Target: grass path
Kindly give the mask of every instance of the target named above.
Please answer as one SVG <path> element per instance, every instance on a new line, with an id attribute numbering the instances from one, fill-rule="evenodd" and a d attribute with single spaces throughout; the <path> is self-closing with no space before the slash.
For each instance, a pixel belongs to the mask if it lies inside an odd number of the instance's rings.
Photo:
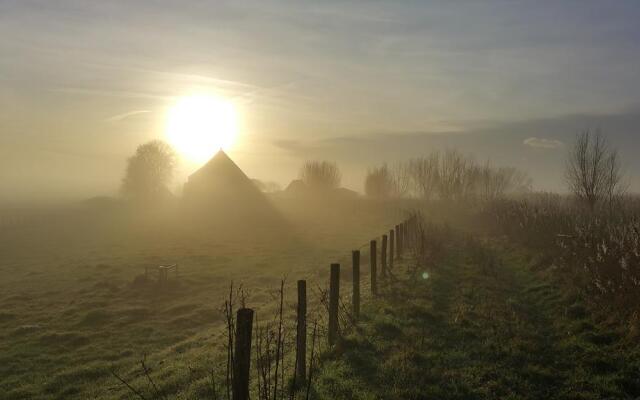
<path id="1" fill-rule="evenodd" d="M 498 263 L 490 267 L 479 267 L 465 247 L 452 248 L 446 261 L 429 270 L 429 279 L 405 279 L 387 288 L 383 298 L 367 307 L 357 331 L 347 336 L 335 351 L 325 356 L 314 394 L 316 398 L 339 399 L 570 399 L 637 398 L 640 394 L 640 354 L 637 347 L 613 326 L 591 316 L 582 303 L 530 270 L 524 257 L 513 250 L 498 250 Z"/>

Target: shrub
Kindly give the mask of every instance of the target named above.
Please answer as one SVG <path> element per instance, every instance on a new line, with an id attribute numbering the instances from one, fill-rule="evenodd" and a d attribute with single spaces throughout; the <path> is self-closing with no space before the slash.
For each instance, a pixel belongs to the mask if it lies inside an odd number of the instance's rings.
<path id="1" fill-rule="evenodd" d="M 339 187 L 341 181 L 342 175 L 336 163 L 324 161 L 308 161 L 303 166 L 300 172 L 300 178 L 308 187 L 316 189 L 333 189 Z"/>

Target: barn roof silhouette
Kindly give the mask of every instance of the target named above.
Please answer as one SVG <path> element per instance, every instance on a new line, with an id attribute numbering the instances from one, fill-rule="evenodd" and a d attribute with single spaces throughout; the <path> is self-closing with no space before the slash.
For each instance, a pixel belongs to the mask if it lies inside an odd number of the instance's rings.
<path id="1" fill-rule="evenodd" d="M 219 150 L 210 160 L 199 169 L 190 175 L 184 186 L 184 198 L 191 209 L 199 215 L 217 215 L 224 218 L 251 217 L 259 218 L 268 217 L 274 217 L 277 213 L 267 197 L 223 150 Z"/>
<path id="2" fill-rule="evenodd" d="M 252 183 L 246 175 L 223 150 L 219 150 L 208 162 L 199 169 L 190 175 L 188 179 L 188 183 L 201 182 L 199 181 L 206 180 L 210 182 L 212 179 L 221 183 L 227 184 Z"/>
<path id="3" fill-rule="evenodd" d="M 219 150 L 208 162 L 199 169 L 190 175 L 185 186 L 185 196 L 207 196 L 214 195 L 218 196 L 257 195 L 263 197 L 261 192 L 256 186 L 228 155 L 223 150 Z"/>

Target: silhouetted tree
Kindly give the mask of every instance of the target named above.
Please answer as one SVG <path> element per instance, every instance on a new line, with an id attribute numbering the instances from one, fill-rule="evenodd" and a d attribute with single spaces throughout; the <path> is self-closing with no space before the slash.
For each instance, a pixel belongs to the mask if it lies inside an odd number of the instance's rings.
<path id="1" fill-rule="evenodd" d="M 408 161 L 408 167 L 411 180 L 416 195 L 426 200 L 430 199 L 437 193 L 439 182 L 439 172 L 440 152 L 433 152 L 428 156 L 415 158 Z"/>
<path id="2" fill-rule="evenodd" d="M 579 201 L 584 203 L 592 212 L 605 201 L 611 208 L 616 198 L 622 195 L 624 188 L 622 184 L 622 173 L 619 158 L 616 150 L 611 148 L 605 138 L 600 131 L 593 132 L 586 130 L 578 135 L 568 155 L 566 166 L 565 176 L 569 189 Z"/>
<path id="3" fill-rule="evenodd" d="M 624 178 L 621 163 L 617 151 L 613 151 L 607 159 L 606 166 L 606 176 L 605 180 L 606 194 L 606 201 L 608 205 L 609 211 L 611 214 L 613 211 L 615 206 L 618 205 L 626 192 L 628 188 L 628 184 L 624 182 Z"/>
<path id="4" fill-rule="evenodd" d="M 531 187 L 531 180 L 528 174 L 515 168 L 495 167 L 488 160 L 485 165 L 477 163 L 471 155 L 463 154 L 456 150 L 448 150 L 444 152 L 435 151 L 426 156 L 414 158 L 400 163 L 393 168 L 392 173 L 396 194 L 401 197 L 411 195 L 427 200 L 436 198 L 447 201 L 472 201 L 476 200 L 491 201 L 508 194 L 529 192 Z"/>
<path id="5" fill-rule="evenodd" d="M 530 191 L 531 185 L 531 179 L 527 174 L 512 167 L 502 167 L 498 168 L 492 167 L 489 161 L 479 169 L 478 184 L 478 190 L 481 198 L 485 201 L 492 201 L 501 198 L 510 193 L 525 193 Z"/>
<path id="6" fill-rule="evenodd" d="M 138 147 L 134 155 L 128 159 L 125 176 L 122 182 L 121 192 L 127 198 L 139 200 L 148 200 L 155 197 L 166 197 L 169 193 L 168 186 L 173 176 L 175 165 L 175 154 L 172 148 L 164 142 L 157 140 L 153 140 Z"/>
<path id="7" fill-rule="evenodd" d="M 440 159 L 439 169 L 438 173 L 439 179 L 439 190 L 440 198 L 444 200 L 462 200 L 469 191 L 471 183 L 473 182 L 473 176 L 477 171 L 471 168 L 475 164 L 471 158 L 465 156 L 456 149 L 445 151 Z"/>
<path id="8" fill-rule="evenodd" d="M 508 190 L 509 193 L 521 194 L 532 192 L 533 180 L 527 172 L 511 167 L 507 167 L 506 169 L 510 175 L 510 186 Z"/>
<path id="9" fill-rule="evenodd" d="M 370 197 L 381 198 L 388 198 L 393 196 L 396 192 L 396 187 L 393 174 L 385 163 L 383 166 L 375 168 L 369 170 L 365 179 L 365 194 Z"/>
<path id="10" fill-rule="evenodd" d="M 307 161 L 303 166 L 300 172 L 300 178 L 308 187 L 316 189 L 333 189 L 339 187 L 341 181 L 342 175 L 336 163 L 324 161 Z"/>
<path id="11" fill-rule="evenodd" d="M 400 197 L 407 197 L 411 195 L 413 190 L 412 185 L 410 166 L 405 162 L 400 162 L 395 164 L 391 170 L 392 177 L 394 186 L 394 195 Z"/>

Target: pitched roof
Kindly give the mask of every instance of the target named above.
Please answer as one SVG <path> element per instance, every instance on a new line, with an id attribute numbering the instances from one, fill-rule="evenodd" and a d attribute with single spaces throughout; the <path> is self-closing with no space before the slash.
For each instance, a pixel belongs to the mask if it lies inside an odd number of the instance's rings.
<path id="1" fill-rule="evenodd" d="M 214 177 L 218 179 L 228 180 L 229 182 L 246 181 L 250 182 L 250 180 L 228 155 L 221 149 L 204 165 L 199 169 L 193 173 L 188 178 L 189 182 L 199 180 L 204 178 L 207 179 Z"/>
<path id="2" fill-rule="evenodd" d="M 185 196 L 193 198 L 194 196 L 199 198 L 212 200 L 214 198 L 222 200 L 234 202 L 239 201 L 248 201 L 252 198 L 256 201 L 262 202 L 266 200 L 263 195 L 254 183 L 231 159 L 223 150 L 220 150 L 203 166 L 194 173 L 190 175 L 184 189 Z"/>
<path id="3" fill-rule="evenodd" d="M 232 160 L 224 151 L 220 150 L 206 164 L 189 176 L 188 180 L 184 186 L 183 198 L 190 204 L 190 209 L 197 213 L 199 219 L 205 217 L 202 221 L 209 221 L 208 216 L 219 222 L 225 220 L 233 220 L 235 224 L 241 222 L 252 223 L 256 221 L 268 221 L 269 223 L 282 222 L 281 217 L 266 197 L 258 188 Z"/>

